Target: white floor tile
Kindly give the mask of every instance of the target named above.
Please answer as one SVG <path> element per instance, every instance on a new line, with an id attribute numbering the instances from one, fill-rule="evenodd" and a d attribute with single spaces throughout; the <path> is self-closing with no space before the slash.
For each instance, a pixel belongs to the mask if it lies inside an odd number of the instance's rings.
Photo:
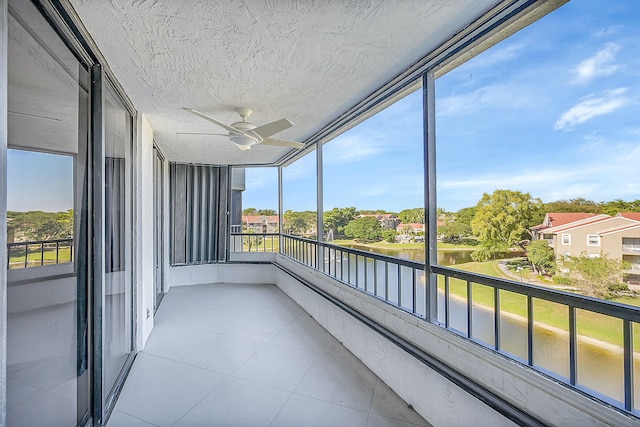
<path id="1" fill-rule="evenodd" d="M 226 374 L 232 374 L 242 365 L 264 347 L 265 343 L 248 339 L 226 335 L 221 335 L 205 345 L 184 359 L 184 363 L 206 369 Z"/>
<path id="2" fill-rule="evenodd" d="M 145 353 L 154 355 L 177 361 L 181 361 L 220 335 L 206 331 L 182 327 L 164 336 L 150 336 L 149 340 L 144 350 Z"/>
<path id="3" fill-rule="evenodd" d="M 393 419 L 418 425 L 428 426 L 423 418 L 412 409 L 408 407 L 407 403 L 403 400 L 389 387 L 385 384 L 382 380 L 378 379 L 375 388 L 371 411 L 374 414 Z"/>
<path id="4" fill-rule="evenodd" d="M 113 413 L 109 419 L 106 427 L 154 427 L 154 425 L 141 420 L 116 410 Z"/>
<path id="5" fill-rule="evenodd" d="M 293 391 L 304 376 L 313 362 L 306 353 L 301 352 L 297 350 L 278 347 L 271 345 L 267 345 L 236 371 L 232 376 L 256 382 L 261 384 L 274 387 L 288 391 Z"/>
<path id="6" fill-rule="evenodd" d="M 214 389 L 225 379 L 223 375 L 177 362 L 167 361 L 168 365 L 165 369 L 151 376 L 143 382 L 137 381 L 131 385 L 127 380 L 116 407 L 117 410 L 145 421 L 160 426 L 170 426 L 183 416 Z"/>
<path id="7" fill-rule="evenodd" d="M 178 422 L 175 426 L 245 426 L 249 427 L 258 426 L 269 426 L 280 411 L 289 397 L 290 393 L 251 382 L 230 377 Z"/>
<path id="8" fill-rule="evenodd" d="M 339 405 L 333 404 L 320 400 L 304 396 L 293 394 L 280 413 L 271 425 L 271 427 L 292 427 L 303 426 L 307 427 L 334 426 L 365 427 L 367 423 L 368 413 Z"/>
<path id="9" fill-rule="evenodd" d="M 108 426 L 169 426 L 174 424 L 182 426 L 270 426 L 366 426 L 411 426 L 427 424 L 352 354 L 280 290 L 272 285 L 212 284 L 172 288 L 165 297 L 157 314 L 154 330 L 144 351 L 139 353 L 116 406 L 116 412 Z"/>
<path id="10" fill-rule="evenodd" d="M 326 357 L 314 363 L 296 388 L 295 393 L 369 412 L 377 377 L 359 361 L 352 356 L 351 358 L 337 357 Z"/>
<path id="11" fill-rule="evenodd" d="M 414 424 L 389 418 L 384 417 L 376 414 L 370 413 L 369 418 L 367 423 L 367 427 L 418 427 L 419 425 Z M 421 426 L 426 424 L 420 424 Z"/>

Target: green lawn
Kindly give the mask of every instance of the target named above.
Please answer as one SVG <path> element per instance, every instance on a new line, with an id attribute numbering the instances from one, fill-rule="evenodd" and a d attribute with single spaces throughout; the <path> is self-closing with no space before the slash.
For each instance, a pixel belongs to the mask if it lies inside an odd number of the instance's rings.
<path id="1" fill-rule="evenodd" d="M 13 250 L 9 259 L 9 269 L 24 268 L 25 257 L 24 256 L 24 250 L 19 251 L 17 250 Z M 42 255 L 38 247 L 38 250 L 30 248 L 28 258 L 29 265 L 37 265 L 41 263 Z M 61 247 L 58 252 L 58 263 L 66 263 L 71 261 L 70 252 L 70 247 Z M 44 264 L 55 264 L 56 260 L 56 250 L 46 250 L 44 253 Z"/>
<path id="2" fill-rule="evenodd" d="M 621 320 L 591 312 L 577 310 L 578 334 L 622 347 L 623 341 Z M 568 330 L 568 308 L 562 305 L 534 298 L 534 320 L 562 330 Z M 527 312 L 526 299 L 523 295 L 505 291 L 500 291 L 501 310 L 521 317 L 526 320 Z M 483 262 L 473 262 L 455 265 L 456 269 L 497 277 L 506 277 L 498 265 L 499 260 Z M 494 308 L 494 291 L 491 287 L 475 284 L 472 289 L 474 302 L 487 307 Z M 467 293 L 466 282 L 458 279 L 450 279 L 450 293 L 466 299 Z M 640 298 L 626 297 L 615 298 L 614 301 L 640 307 Z M 636 351 L 640 351 L 640 324 L 634 330 L 634 346 Z M 444 277 L 438 277 L 438 287 L 444 292 Z"/>

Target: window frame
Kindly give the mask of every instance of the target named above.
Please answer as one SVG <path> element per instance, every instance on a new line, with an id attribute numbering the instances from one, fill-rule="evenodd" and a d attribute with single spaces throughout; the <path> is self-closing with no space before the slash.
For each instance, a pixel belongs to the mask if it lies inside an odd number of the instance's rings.
<path id="1" fill-rule="evenodd" d="M 587 246 L 595 247 L 599 247 L 601 244 L 601 240 L 600 235 L 594 234 L 588 234 L 586 238 Z M 596 237 L 597 239 L 597 243 L 591 243 L 589 239 L 593 237 Z"/>

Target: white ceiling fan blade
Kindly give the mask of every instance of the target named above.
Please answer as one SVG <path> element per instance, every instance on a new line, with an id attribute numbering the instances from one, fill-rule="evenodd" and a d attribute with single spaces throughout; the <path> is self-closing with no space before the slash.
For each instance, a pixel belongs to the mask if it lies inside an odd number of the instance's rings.
<path id="1" fill-rule="evenodd" d="M 219 126 L 225 129 L 234 134 L 241 135 L 245 135 L 245 133 L 233 127 L 219 121 L 199 111 L 188 108 L 183 108 L 183 109 L 194 114 Z"/>
<path id="2" fill-rule="evenodd" d="M 209 133 L 195 132 L 177 132 L 176 135 L 198 135 L 217 136 L 228 136 L 228 134 Z"/>
<path id="3" fill-rule="evenodd" d="M 233 144 L 235 145 L 242 151 L 248 150 L 251 149 L 251 145 L 245 145 Z"/>
<path id="4" fill-rule="evenodd" d="M 251 130 L 251 131 L 259 136 L 263 139 L 265 139 L 272 135 L 287 129 L 293 126 L 293 123 L 286 119 L 282 119 L 257 127 Z"/>
<path id="5" fill-rule="evenodd" d="M 260 144 L 265 145 L 278 146 L 295 148 L 298 149 L 304 147 L 304 144 L 302 143 L 291 141 L 281 140 L 269 138 L 263 140 Z"/>

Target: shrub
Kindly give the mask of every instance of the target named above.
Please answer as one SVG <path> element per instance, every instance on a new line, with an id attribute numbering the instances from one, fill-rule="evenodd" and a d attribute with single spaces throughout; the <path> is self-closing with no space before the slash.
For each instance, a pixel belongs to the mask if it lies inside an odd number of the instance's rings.
<path id="1" fill-rule="evenodd" d="M 570 278 L 565 276 L 555 275 L 552 279 L 555 284 L 557 284 L 567 286 L 572 284 L 572 282 Z"/>
<path id="2" fill-rule="evenodd" d="M 624 283 L 616 283 L 618 284 L 613 284 L 609 286 L 609 291 L 614 292 L 629 291 L 628 285 Z"/>

